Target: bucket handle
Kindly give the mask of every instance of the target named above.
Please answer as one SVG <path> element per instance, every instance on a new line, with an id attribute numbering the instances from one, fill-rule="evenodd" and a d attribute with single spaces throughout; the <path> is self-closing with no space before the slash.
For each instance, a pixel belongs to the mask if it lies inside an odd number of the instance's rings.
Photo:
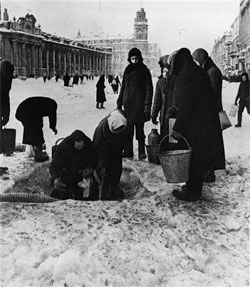
<path id="1" fill-rule="evenodd" d="M 57 145 L 59 141 L 63 140 L 65 138 L 59 138 L 55 143 L 55 145 Z"/>
<path id="2" fill-rule="evenodd" d="M 160 150 L 161 152 L 162 143 L 163 143 L 165 139 L 170 137 L 169 133 L 168 135 L 164 136 L 160 142 Z M 191 149 L 191 148 L 186 138 L 182 136 L 182 137 L 185 141 L 187 145 L 189 150 Z"/>

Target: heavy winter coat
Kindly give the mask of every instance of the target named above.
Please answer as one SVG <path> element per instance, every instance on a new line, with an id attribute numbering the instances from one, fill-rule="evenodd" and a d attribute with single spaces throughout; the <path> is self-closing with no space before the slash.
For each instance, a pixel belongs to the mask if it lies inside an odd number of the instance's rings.
<path id="1" fill-rule="evenodd" d="M 96 91 L 96 102 L 98 103 L 102 103 L 106 101 L 105 92 L 105 76 L 103 75 L 101 75 L 96 85 L 97 90 Z"/>
<path id="2" fill-rule="evenodd" d="M 82 177 L 80 171 L 88 167 L 95 169 L 96 163 L 96 155 L 94 151 L 92 142 L 83 132 L 79 130 L 75 130 L 71 135 L 67 137 L 59 144 L 55 153 L 52 159 L 49 169 L 52 179 L 60 178 L 66 185 L 71 185 L 76 183 L 82 180 Z M 84 142 L 84 147 L 80 150 L 75 150 L 74 145 L 75 141 L 82 139 Z"/>
<path id="3" fill-rule="evenodd" d="M 124 107 L 125 114 L 129 124 L 135 124 L 145 122 L 145 113 L 148 113 L 150 115 L 153 93 L 153 89 L 152 78 L 149 69 L 141 61 L 137 64 L 129 64 L 126 68 L 123 76 L 122 85 L 119 96 L 117 102 L 117 106 Z"/>
<path id="4" fill-rule="evenodd" d="M 193 163 L 199 165 L 203 171 L 222 169 L 225 169 L 225 159 L 223 139 L 218 114 L 216 107 L 216 98 L 208 75 L 205 70 L 195 64 L 190 53 L 187 49 L 183 48 L 178 51 L 175 58 L 173 66 L 173 72 L 176 76 L 176 80 L 174 92 L 174 96 L 176 101 L 177 117 L 173 129 L 176 131 L 181 133 L 188 141 L 192 149 L 192 157 Z"/>
<path id="5" fill-rule="evenodd" d="M 160 131 L 161 137 L 162 137 L 168 134 L 168 129 L 169 131 L 168 124 L 167 111 L 172 105 L 173 96 L 175 80 L 175 76 L 169 75 L 168 74 L 166 78 L 160 77 L 158 81 L 157 82 L 155 92 L 153 105 L 152 109 L 151 118 L 155 118 L 159 115 L 158 114 L 160 110 Z"/>
<path id="6" fill-rule="evenodd" d="M 57 105 L 56 101 L 50 98 L 46 97 L 31 97 L 24 100 L 18 107 L 16 111 L 16 116 L 17 120 L 21 121 L 24 127 L 23 142 L 25 144 L 35 145 L 39 145 L 44 143 L 43 132 L 42 130 L 43 126 L 43 117 L 48 116 L 49 118 L 49 126 L 53 131 L 56 127 L 57 119 Z"/>
<path id="7" fill-rule="evenodd" d="M 108 172 L 109 180 L 111 184 L 116 185 L 119 183 L 122 171 L 122 151 L 124 147 L 127 135 L 127 130 L 125 130 L 119 134 L 115 134 L 110 131 L 108 124 L 108 115 L 99 123 L 95 130 L 93 138 L 93 145 L 98 157 L 98 169 L 106 168 Z"/>
<path id="8" fill-rule="evenodd" d="M 2 60 L 0 64 L 0 88 L 1 108 L 1 126 L 3 126 L 7 124 L 9 120 L 10 109 L 10 105 L 9 92 L 10 91 L 13 77 L 14 66 L 8 61 L 4 60 Z"/>

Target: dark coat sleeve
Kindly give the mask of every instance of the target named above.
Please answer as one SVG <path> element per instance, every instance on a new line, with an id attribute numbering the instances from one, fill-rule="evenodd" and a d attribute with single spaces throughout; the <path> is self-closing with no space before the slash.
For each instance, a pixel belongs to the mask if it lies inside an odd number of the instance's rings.
<path id="1" fill-rule="evenodd" d="M 160 80 L 158 80 L 156 86 L 155 92 L 153 105 L 152 110 L 151 116 L 152 118 L 156 118 L 157 117 L 160 110 L 161 110 L 162 104 L 162 95 L 160 87 Z"/>
<path id="2" fill-rule="evenodd" d="M 123 96 L 125 88 L 125 74 L 124 72 L 123 77 L 121 87 L 118 99 L 117 100 L 117 107 L 118 105 L 121 109 L 123 101 Z"/>
<path id="3" fill-rule="evenodd" d="M 152 77 L 150 72 L 148 68 L 146 68 L 145 76 L 145 80 L 146 94 L 145 101 L 144 106 L 145 104 L 145 110 L 147 111 L 151 111 L 152 102 L 153 94 L 153 88 Z"/>
<path id="4" fill-rule="evenodd" d="M 223 110 L 222 103 L 222 76 L 221 72 L 217 69 L 216 68 L 212 68 L 211 71 L 208 71 L 208 74 L 210 78 L 214 92 L 215 92 L 216 100 L 216 108 L 218 112 L 222 111 Z"/>

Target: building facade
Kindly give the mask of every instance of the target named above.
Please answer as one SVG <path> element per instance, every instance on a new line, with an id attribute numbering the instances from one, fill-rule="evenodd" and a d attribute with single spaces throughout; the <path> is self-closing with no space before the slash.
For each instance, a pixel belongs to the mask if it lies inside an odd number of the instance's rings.
<path id="1" fill-rule="evenodd" d="M 52 35 L 42 31 L 40 25 L 36 25 L 36 18 L 28 13 L 25 17 L 21 17 L 17 20 L 10 21 L 6 8 L 3 14 L 3 21 L 0 21 L 0 58 L 8 60 L 14 65 L 16 77 L 40 77 L 46 73 L 48 77 L 52 77 L 57 73 L 62 76 L 66 71 L 71 74 L 78 73 L 99 75 L 100 73 L 109 74 L 111 69 L 111 64 L 112 50 L 108 48 L 99 48 L 83 44 L 70 39 L 65 38 Z"/>
<path id="2" fill-rule="evenodd" d="M 232 76 L 241 74 L 243 72 L 247 72 L 250 76 L 250 0 L 240 0 L 239 13 L 232 24 L 230 31 L 225 33 L 221 38 L 216 40 L 212 51 L 211 56 L 214 60 L 225 76 Z"/>
<path id="3" fill-rule="evenodd" d="M 134 33 L 133 37 L 116 37 L 107 37 L 103 38 L 98 36 L 90 38 L 82 38 L 79 33 L 75 40 L 87 45 L 89 45 L 100 48 L 111 48 L 112 50 L 111 73 L 113 74 L 122 76 L 125 68 L 128 64 L 127 58 L 129 50 L 134 47 L 138 48 L 142 53 L 143 58 L 145 63 L 150 70 L 153 76 L 158 76 L 160 71 L 158 63 L 161 52 L 157 44 L 153 44 L 148 42 L 148 20 L 146 17 L 146 13 L 142 7 L 141 10 L 136 12 L 136 17 L 134 20 Z"/>

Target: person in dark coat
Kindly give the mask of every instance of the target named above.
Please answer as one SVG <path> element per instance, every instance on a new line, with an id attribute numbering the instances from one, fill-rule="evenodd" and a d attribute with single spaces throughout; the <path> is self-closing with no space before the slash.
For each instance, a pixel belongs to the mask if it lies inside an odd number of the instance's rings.
<path id="1" fill-rule="evenodd" d="M 238 123 L 234 126 L 237 127 L 241 127 L 242 121 L 242 114 L 246 106 L 246 108 L 249 115 L 250 113 L 250 83 L 248 75 L 245 71 L 241 76 L 241 82 L 238 89 L 237 95 L 235 99 L 235 105 L 237 105 L 239 99 L 239 104 L 238 115 L 237 114 Z"/>
<path id="2" fill-rule="evenodd" d="M 63 78 L 64 84 L 64 86 L 69 86 L 70 77 L 68 73 L 69 72 L 66 72 Z"/>
<path id="3" fill-rule="evenodd" d="M 34 160 L 38 162 L 42 162 L 48 160 L 48 155 L 42 151 L 42 144 L 45 143 L 43 132 L 43 117 L 49 116 L 49 124 L 50 128 L 56 135 L 57 133 L 56 125 L 57 121 L 57 105 L 56 101 L 50 98 L 46 97 L 31 97 L 24 100 L 18 107 L 16 111 L 16 119 L 20 121 L 24 127 L 23 138 L 23 144 L 32 145 L 35 155 Z"/>
<path id="4" fill-rule="evenodd" d="M 10 108 L 10 98 L 9 93 L 11 89 L 12 81 L 13 77 L 14 67 L 9 61 L 5 60 L 1 60 L 0 65 L 0 105 L 1 103 L 0 110 L 1 127 L 0 132 L 0 153 L 2 153 L 6 151 L 3 143 L 3 126 L 4 126 L 9 122 Z M 0 167 L 0 175 L 8 170 L 8 168 L 6 167 Z"/>
<path id="5" fill-rule="evenodd" d="M 114 77 L 114 78 L 111 83 L 112 91 L 113 89 L 114 94 L 118 94 L 119 85 L 121 85 L 120 81 L 118 76 Z"/>
<path id="6" fill-rule="evenodd" d="M 176 54 L 173 65 L 173 72 L 176 76 L 174 95 L 177 114 L 172 134 L 173 138 L 179 141 L 185 136 L 192 149 L 189 176 L 189 180 L 182 188 L 182 190 L 174 190 L 173 194 L 176 198 L 187 201 L 192 201 L 199 200 L 201 197 L 203 182 L 203 175 L 205 171 L 223 169 L 225 169 L 225 158 L 224 147 L 218 112 L 216 106 L 216 97 L 209 77 L 205 70 L 196 65 L 188 48 L 182 48 Z"/>
<path id="7" fill-rule="evenodd" d="M 218 113 L 222 111 L 223 110 L 222 101 L 222 85 L 223 79 L 222 74 L 220 70 L 209 56 L 206 50 L 202 49 L 203 48 L 198 48 L 192 54 L 193 58 L 198 64 L 201 67 L 206 71 L 211 81 L 212 86 L 215 94 L 216 96 L 216 105 L 217 111 Z M 216 179 L 214 170 L 213 170 L 206 172 L 204 175 L 203 181 L 206 182 L 215 182 L 215 178 Z"/>
<path id="8" fill-rule="evenodd" d="M 103 105 L 106 100 L 105 93 L 105 76 L 103 73 L 99 78 L 99 79 L 96 85 L 97 90 L 96 91 L 96 108 L 103 109 L 105 108 L 104 105 Z"/>
<path id="9" fill-rule="evenodd" d="M 103 182 L 102 199 L 123 199 L 125 193 L 120 189 L 119 184 L 122 172 L 122 152 L 126 140 L 127 132 L 126 128 L 127 126 L 127 121 L 122 111 L 120 110 L 114 110 L 99 123 L 95 130 L 93 138 L 93 144 L 95 149 L 97 153 L 98 160 L 97 167 L 97 172 L 99 176 Z"/>
<path id="10" fill-rule="evenodd" d="M 169 134 L 169 120 L 167 112 L 172 105 L 173 96 L 175 80 L 175 76 L 170 74 L 169 71 L 170 66 L 167 61 L 170 56 L 166 55 L 160 58 L 159 64 L 161 68 L 161 75 L 158 80 L 156 84 L 155 92 L 152 110 L 151 114 L 152 124 L 158 124 L 157 118 L 160 111 L 160 134 L 161 138 Z"/>
<path id="11" fill-rule="evenodd" d="M 145 147 L 145 141 L 144 126 L 145 122 L 150 120 L 151 109 L 153 94 L 153 87 L 151 74 L 148 68 L 143 62 L 142 54 L 140 50 L 136 48 L 132 48 L 128 54 L 128 59 L 129 65 L 125 69 L 123 76 L 122 85 L 119 96 L 117 100 L 117 108 L 119 109 L 123 107 L 125 112 L 125 115 L 128 121 L 128 125 L 129 133 L 127 143 L 124 150 L 123 155 L 125 157 L 134 157 L 133 148 L 134 126 L 136 131 L 136 139 L 138 142 L 138 157 L 140 161 L 146 158 Z"/>
<path id="12" fill-rule="evenodd" d="M 222 74 L 220 70 L 209 56 L 206 50 L 202 49 L 203 48 L 199 48 L 194 51 L 192 55 L 194 60 L 198 63 L 200 67 L 204 68 L 204 69 L 207 73 L 208 74 L 212 84 L 216 97 L 216 103 L 217 111 L 219 112 L 223 110 L 222 101 L 222 83 L 223 79 Z"/>
<path id="13" fill-rule="evenodd" d="M 52 159 L 49 169 L 51 176 L 51 180 L 53 185 L 53 189 L 50 195 L 52 197 L 62 199 L 62 200 L 69 199 L 84 200 L 82 199 L 93 200 L 98 200 L 98 185 L 94 178 L 93 173 L 96 166 L 96 154 L 94 150 L 92 141 L 80 130 L 75 130 L 72 134 L 65 138 L 58 146 Z M 81 186 L 84 179 L 88 184 L 89 195 L 84 199 L 83 190 Z"/>

